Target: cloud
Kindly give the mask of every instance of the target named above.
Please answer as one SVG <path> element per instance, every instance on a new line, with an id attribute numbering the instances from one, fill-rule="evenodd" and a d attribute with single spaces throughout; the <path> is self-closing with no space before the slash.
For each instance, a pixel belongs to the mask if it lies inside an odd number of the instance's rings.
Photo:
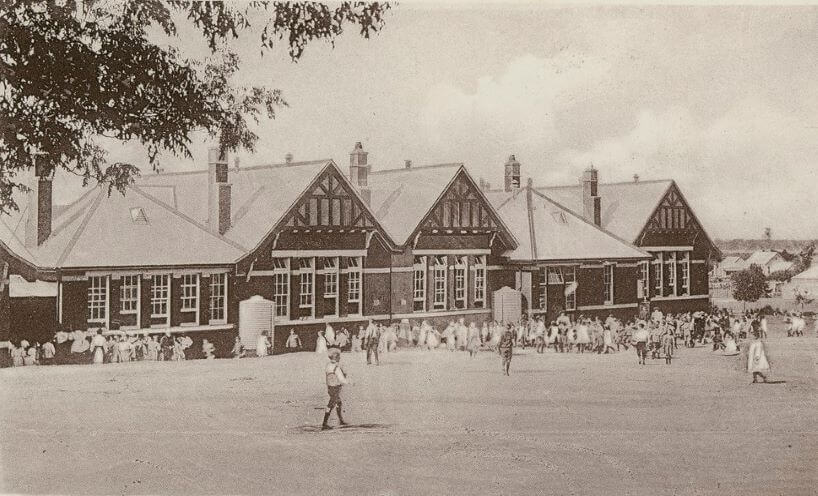
<path id="1" fill-rule="evenodd" d="M 758 236 L 768 225 L 778 237 L 806 238 L 818 235 L 813 215 L 818 209 L 818 196 L 814 190 L 818 180 L 813 164 L 804 158 L 818 156 L 818 131 L 808 127 L 800 117 L 759 98 L 746 98 L 737 101 L 724 113 L 709 121 L 696 118 L 684 107 L 672 107 L 660 112 L 648 109 L 639 112 L 632 128 L 612 137 L 599 140 L 586 150 L 567 149 L 561 158 L 576 170 L 593 162 L 605 180 L 628 180 L 634 172 L 645 178 L 673 178 L 678 182 L 701 219 L 715 237 Z"/>
<path id="2" fill-rule="evenodd" d="M 549 58 L 539 58 L 532 55 L 524 55 L 509 62 L 501 75 L 480 77 L 472 92 L 448 83 L 441 83 L 430 88 L 427 100 L 419 116 L 420 127 L 425 134 L 424 139 L 432 148 L 431 153 L 443 154 L 454 149 L 467 152 L 462 158 L 472 169 L 490 177 L 501 175 L 502 171 L 498 168 L 508 154 L 514 153 L 522 160 L 539 163 L 559 139 L 559 130 L 555 124 L 555 116 L 580 99 L 583 92 L 589 91 L 604 78 L 609 68 L 607 62 L 565 51 Z"/>

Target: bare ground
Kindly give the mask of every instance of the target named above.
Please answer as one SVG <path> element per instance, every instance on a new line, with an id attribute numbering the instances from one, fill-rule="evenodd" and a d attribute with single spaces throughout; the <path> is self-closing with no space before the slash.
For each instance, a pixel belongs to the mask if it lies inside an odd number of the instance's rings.
<path id="1" fill-rule="evenodd" d="M 660 359 L 639 367 L 633 350 L 608 356 L 521 352 L 513 358 L 511 377 L 501 376 L 498 356 L 485 351 L 473 360 L 464 353 L 401 351 L 384 356 L 380 367 L 366 366 L 362 355 L 345 354 L 343 360 L 356 383 L 344 389 L 345 415 L 356 427 L 317 433 L 326 399 L 322 373 L 325 358 L 308 353 L 258 359 L 22 368 L 0 370 L 0 491 L 13 493 L 106 494 L 629 494 L 805 495 L 818 493 L 818 340 L 811 338 L 769 339 L 776 384 L 752 385 L 735 357 L 723 357 L 701 348 L 680 350 L 672 366 Z"/>

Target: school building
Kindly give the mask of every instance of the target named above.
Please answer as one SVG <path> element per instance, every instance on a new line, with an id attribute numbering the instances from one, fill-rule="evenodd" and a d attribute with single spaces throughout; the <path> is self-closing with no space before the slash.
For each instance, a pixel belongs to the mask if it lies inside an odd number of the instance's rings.
<path id="1" fill-rule="evenodd" d="M 615 313 L 627 318 L 653 303 L 670 312 L 693 310 L 707 303 L 707 262 L 714 249 L 672 180 L 655 196 L 653 213 L 644 209 L 644 194 L 611 198 L 608 185 L 598 183 L 596 170 L 587 171 L 577 189 L 521 187 L 520 164 L 512 157 L 504 166 L 506 183 L 500 192 L 481 187 L 461 163 L 415 166 L 410 162 L 397 169 L 373 168 L 362 145 L 356 142 L 345 171 L 330 159 L 246 167 L 230 166 L 226 156 L 211 149 L 206 170 L 141 176 L 125 195 L 93 187 L 70 205 L 52 205 L 52 177 L 37 168 L 37 180 L 18 212 L 0 218 L 0 267 L 4 269 L 0 300 L 0 340 L 48 339 L 58 324 L 70 329 L 96 328 L 185 333 L 229 344 L 239 331 L 239 303 L 257 294 L 274 303 L 275 348 L 280 351 L 289 329 L 296 329 L 308 348 L 327 323 L 352 330 L 370 320 L 426 320 L 438 325 L 462 317 L 469 321 L 493 318 L 493 293 L 505 286 L 519 291 L 524 313 L 552 318 L 560 311 L 585 315 Z M 642 229 L 636 234 L 625 232 L 618 217 L 628 212 L 641 216 Z M 617 202 L 635 201 L 641 195 L 638 210 Z M 632 186 L 640 189 L 655 183 L 646 182 Z"/>

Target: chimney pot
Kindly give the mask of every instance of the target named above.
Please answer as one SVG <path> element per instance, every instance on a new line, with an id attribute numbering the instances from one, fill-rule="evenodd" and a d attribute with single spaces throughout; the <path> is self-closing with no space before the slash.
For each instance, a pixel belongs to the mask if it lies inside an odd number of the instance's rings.
<path id="1" fill-rule="evenodd" d="M 634 174 L 633 177 L 633 181 L 634 183 L 638 183 L 640 178 L 638 174 Z"/>
<path id="2" fill-rule="evenodd" d="M 513 190 L 519 189 L 521 185 L 520 178 L 520 164 L 516 159 L 515 155 L 513 153 L 509 158 L 504 167 L 504 177 L 505 185 L 504 189 L 507 193 Z"/>
<path id="3" fill-rule="evenodd" d="M 359 188 L 366 187 L 368 183 L 368 174 L 370 170 L 370 167 L 367 162 L 368 152 L 364 151 L 361 142 L 356 142 L 353 150 L 350 154 L 350 160 L 349 175 L 351 182 Z"/>
<path id="4" fill-rule="evenodd" d="M 285 163 L 287 164 L 291 164 L 293 161 L 293 154 L 291 153 L 287 153 L 285 156 Z"/>
<path id="5" fill-rule="evenodd" d="M 405 159 L 405 167 L 406 169 L 410 169 L 412 166 L 412 160 L 407 159 L 406 161 Z"/>

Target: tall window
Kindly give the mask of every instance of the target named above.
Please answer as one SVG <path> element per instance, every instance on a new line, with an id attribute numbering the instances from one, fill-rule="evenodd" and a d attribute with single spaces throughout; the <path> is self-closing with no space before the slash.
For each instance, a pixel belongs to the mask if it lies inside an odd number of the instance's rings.
<path id="1" fill-rule="evenodd" d="M 661 297 L 664 296 L 664 292 L 663 261 L 663 252 L 659 252 L 654 255 L 655 256 L 653 263 L 654 267 L 655 281 L 655 296 Z"/>
<path id="2" fill-rule="evenodd" d="M 548 267 L 541 267 L 539 273 L 540 280 L 539 283 L 539 296 L 538 301 L 540 310 L 547 310 L 547 296 L 548 274 Z"/>
<path id="3" fill-rule="evenodd" d="M 668 294 L 672 296 L 675 296 L 677 292 L 676 279 L 676 252 L 670 252 L 666 258 L 665 263 L 667 276 Z"/>
<path id="4" fill-rule="evenodd" d="M 565 304 L 565 309 L 571 311 L 576 309 L 576 290 L 577 286 L 576 277 L 576 269 L 574 265 L 569 267 L 564 267 L 562 271 L 564 284 Z"/>
<path id="5" fill-rule="evenodd" d="M 215 274 L 211 275 L 209 290 L 209 322 L 212 324 L 226 323 L 227 274 Z"/>
<path id="6" fill-rule="evenodd" d="M 361 257 L 347 257 L 347 301 L 351 308 L 348 312 L 352 315 L 362 315 L 362 300 L 361 296 L 362 280 L 362 262 Z"/>
<path id="7" fill-rule="evenodd" d="M 120 314 L 136 314 L 139 309 L 139 296 L 141 275 L 126 275 L 122 277 L 120 289 Z"/>
<path id="8" fill-rule="evenodd" d="M 314 268 L 313 264 L 314 260 L 311 258 L 299 258 L 299 265 L 300 276 L 299 281 L 299 308 L 309 308 L 311 311 L 311 316 L 314 315 Z"/>
<path id="9" fill-rule="evenodd" d="M 649 294 L 650 281 L 649 274 L 649 262 L 645 261 L 640 263 L 640 273 L 641 287 L 641 291 L 639 295 L 640 298 L 647 298 Z"/>
<path id="10" fill-rule="evenodd" d="M 466 256 L 455 256 L 454 275 L 455 307 L 463 309 L 467 307 L 467 276 L 468 264 Z"/>
<path id="11" fill-rule="evenodd" d="M 323 259 L 324 281 L 324 298 L 327 302 L 328 306 L 332 308 L 332 312 L 326 315 L 338 315 L 338 280 L 339 274 L 338 259 L 335 257 L 326 257 Z"/>
<path id="12" fill-rule="evenodd" d="M 181 312 L 194 312 L 198 310 L 199 304 L 199 274 L 183 274 L 181 288 Z"/>
<path id="13" fill-rule="evenodd" d="M 426 284 L 427 258 L 424 256 L 415 256 L 413 266 L 413 310 L 418 311 L 423 311 L 426 307 Z"/>
<path id="14" fill-rule="evenodd" d="M 603 266 L 604 284 L 604 298 L 605 304 L 612 304 L 614 295 L 614 264 L 606 264 Z"/>
<path id="15" fill-rule="evenodd" d="M 275 316 L 289 321 L 290 273 L 290 258 L 273 258 L 273 296 Z"/>
<path id="16" fill-rule="evenodd" d="M 447 257 L 445 256 L 435 256 L 434 260 L 433 275 L 433 309 L 446 309 L 447 285 Z"/>
<path id="17" fill-rule="evenodd" d="M 681 278 L 681 295 L 690 295 L 690 252 L 681 252 L 681 256 L 679 258 L 679 263 Z"/>
<path id="18" fill-rule="evenodd" d="M 151 318 L 164 318 L 169 321 L 170 280 L 171 278 L 170 274 L 157 274 L 152 276 L 151 295 Z"/>
<path id="19" fill-rule="evenodd" d="M 485 307 L 486 293 L 486 256 L 475 256 L 474 275 L 474 303 L 476 307 Z"/>
<path id="20" fill-rule="evenodd" d="M 108 276 L 94 276 L 89 278 L 88 296 L 89 322 L 100 323 L 105 323 L 107 326 L 108 310 Z"/>

